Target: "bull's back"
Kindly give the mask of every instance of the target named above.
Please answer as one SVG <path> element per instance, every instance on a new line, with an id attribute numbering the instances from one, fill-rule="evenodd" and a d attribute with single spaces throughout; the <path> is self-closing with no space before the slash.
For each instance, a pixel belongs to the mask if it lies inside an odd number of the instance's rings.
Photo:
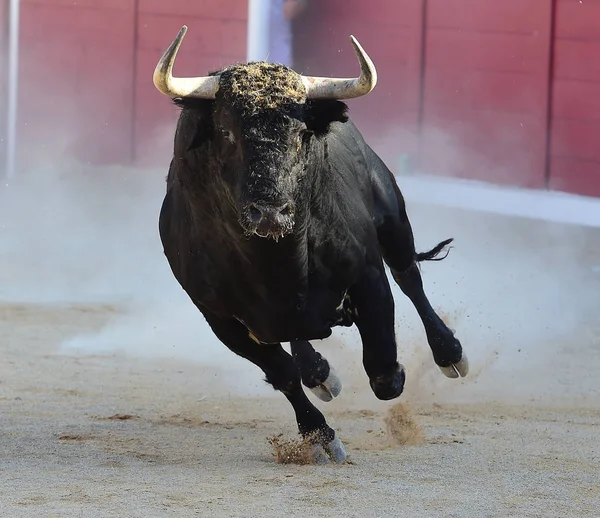
<path id="1" fill-rule="evenodd" d="M 344 124 L 338 124 L 334 129 L 332 142 L 335 153 L 332 163 L 337 164 L 343 164 L 343 171 L 339 177 L 352 176 L 348 181 L 353 184 L 351 190 L 345 194 L 350 201 L 349 205 L 355 209 L 361 205 L 356 198 L 360 197 L 375 228 L 379 227 L 389 217 L 396 218 L 404 212 L 404 200 L 393 174 L 381 158 L 366 141 L 358 129 L 352 122 L 348 121 Z"/>

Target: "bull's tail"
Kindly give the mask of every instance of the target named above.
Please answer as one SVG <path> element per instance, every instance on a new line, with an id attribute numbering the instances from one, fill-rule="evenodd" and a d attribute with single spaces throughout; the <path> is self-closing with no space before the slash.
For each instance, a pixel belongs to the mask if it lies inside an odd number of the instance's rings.
<path id="1" fill-rule="evenodd" d="M 426 261 L 441 261 L 447 257 L 451 248 L 447 249 L 445 255 L 441 257 L 437 257 L 443 250 L 446 246 L 450 244 L 455 238 L 451 238 L 441 242 L 428 252 L 417 253 L 415 257 L 417 262 Z"/>

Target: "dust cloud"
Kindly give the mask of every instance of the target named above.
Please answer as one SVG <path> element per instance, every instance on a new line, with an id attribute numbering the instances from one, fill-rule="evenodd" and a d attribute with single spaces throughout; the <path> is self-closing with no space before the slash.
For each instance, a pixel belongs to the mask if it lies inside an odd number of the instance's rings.
<path id="1" fill-rule="evenodd" d="M 105 354 L 120 353 L 135 357 L 187 360 L 214 367 L 215 383 L 227 383 L 229 391 L 238 388 L 242 394 L 274 392 L 270 387 L 265 387 L 259 370 L 231 353 L 214 338 L 204 319 L 174 279 L 164 256 L 158 234 L 158 216 L 164 192 L 167 166 L 154 170 L 119 167 L 93 167 L 62 159 L 58 166 L 44 165 L 22 172 L 1 190 L 0 197 L 0 221 L 2 236 L 0 243 L 0 299 L 6 303 L 61 305 L 110 305 L 114 310 L 101 330 L 67 339 L 61 346 L 64 354 Z"/>
<path id="2" fill-rule="evenodd" d="M 597 273 L 593 269 L 600 263 L 599 236 L 597 231 L 573 226 L 414 204 L 408 200 L 418 250 L 426 250 L 447 237 L 454 237 L 453 250 L 443 262 L 422 264 L 425 289 L 432 303 L 460 339 L 471 363 L 471 371 L 465 380 L 447 380 L 434 365 L 422 325 L 412 305 L 392 282 L 396 305 L 396 327 L 400 361 L 407 367 L 407 384 L 404 398 L 415 401 L 462 402 L 493 400 L 507 402 L 553 401 L 560 399 L 585 402 L 599 393 L 580 393 L 577 379 L 591 374 L 586 369 L 585 355 L 598 349 L 597 315 L 600 302 Z M 213 369 L 220 384 L 241 395 L 274 394 L 257 368 L 231 353 L 216 338 L 170 272 L 158 236 L 158 216 L 164 192 L 168 157 L 156 168 L 95 167 L 52 157 L 22 172 L 0 192 L 0 298 L 9 303 L 78 304 L 109 304 L 117 309 L 101 330 L 65 340 L 61 347 L 64 354 L 122 353 L 135 357 L 171 358 L 203 364 Z M 361 363 L 360 344 L 356 329 L 336 329 L 332 338 L 313 343 L 334 365 L 345 387 L 337 401 L 375 408 L 380 404 L 371 393 Z"/>
<path id="3" fill-rule="evenodd" d="M 411 307 L 406 303 L 398 289 L 394 290 L 400 313 L 398 335 L 400 344 L 406 343 L 408 349 L 407 368 L 412 367 L 412 389 L 422 395 L 430 394 L 440 400 L 494 400 L 504 402 L 528 402 L 534 399 L 570 398 L 577 396 L 577 377 L 585 374 L 585 356 L 597 338 L 594 316 L 600 306 L 597 284 L 598 278 L 593 279 L 591 258 L 584 256 L 589 238 L 598 240 L 598 232 L 522 219 L 421 207 L 411 210 L 418 246 L 422 249 L 447 236 L 455 237 L 454 248 L 444 262 L 424 264 L 422 270 L 426 290 L 432 303 L 460 339 L 472 365 L 469 376 L 461 381 L 443 379 L 424 356 L 425 337 Z M 403 341 L 403 327 L 407 327 L 408 335 Z M 420 344 L 420 351 L 414 344 L 415 334 Z"/>

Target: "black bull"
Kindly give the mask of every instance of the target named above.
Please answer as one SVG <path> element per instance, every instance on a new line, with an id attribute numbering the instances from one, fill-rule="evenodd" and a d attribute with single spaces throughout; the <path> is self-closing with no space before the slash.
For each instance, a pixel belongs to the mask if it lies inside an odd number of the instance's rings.
<path id="1" fill-rule="evenodd" d="M 309 341 L 331 336 L 333 326 L 357 326 L 362 340 L 364 368 L 375 396 L 386 401 L 401 395 L 405 380 L 404 367 L 398 363 L 394 324 L 394 302 L 383 264 L 388 264 L 395 282 L 412 302 L 423 323 L 434 361 L 446 375 L 454 378 L 467 373 L 468 364 L 459 341 L 432 308 L 424 292 L 418 261 L 436 260 L 451 238 L 425 253 L 416 253 L 404 200 L 392 174 L 347 116 L 347 105 L 336 99 L 307 100 L 298 84 L 298 74 L 283 66 L 260 63 L 232 66 L 219 72 L 219 91 L 210 99 L 176 98 L 181 109 L 159 225 L 164 252 L 176 279 L 204 316 L 214 333 L 229 349 L 263 369 L 268 383 L 285 395 L 294 408 L 300 433 L 313 442 L 316 460 L 342 462 L 347 458 L 342 444 L 321 413 L 304 394 L 302 383 L 326 402 L 339 394 L 342 385 L 325 358 L 315 351 Z M 283 349 L 280 342 L 290 342 L 292 356 Z"/>

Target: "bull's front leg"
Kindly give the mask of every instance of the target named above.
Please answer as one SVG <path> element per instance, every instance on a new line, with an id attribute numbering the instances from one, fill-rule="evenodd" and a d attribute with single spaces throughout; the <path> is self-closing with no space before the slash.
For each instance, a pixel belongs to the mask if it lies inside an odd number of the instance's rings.
<path id="1" fill-rule="evenodd" d="M 230 350 L 258 366 L 265 373 L 266 381 L 272 385 L 275 389 L 283 393 L 294 409 L 300 434 L 313 442 L 314 456 L 317 463 L 329 462 L 329 458 L 338 463 L 344 463 L 346 459 L 346 453 L 343 444 L 336 435 L 334 430 L 328 426 L 324 416 L 310 401 L 302 389 L 299 370 L 291 355 L 286 352 L 280 344 L 268 344 L 258 343 L 251 338 L 249 332 L 241 323 L 234 319 L 223 319 L 205 314 L 205 318 L 215 334 Z"/>
<path id="2" fill-rule="evenodd" d="M 310 342 L 306 341 L 294 341 L 290 342 L 292 355 L 300 371 L 302 383 L 314 393 L 321 400 L 327 402 L 338 396 L 341 391 L 342 387 L 341 381 L 327 360 L 319 352 L 315 351 Z"/>
<path id="3" fill-rule="evenodd" d="M 383 400 L 389 400 L 398 397 L 403 391 L 405 379 L 404 366 L 397 362 L 397 347 L 395 338 L 394 319 L 394 301 L 387 277 L 382 264 L 367 265 L 358 281 L 349 291 L 350 301 L 354 314 L 354 321 L 359 331 L 363 346 L 363 364 L 370 381 L 371 388 L 377 398 Z"/>

